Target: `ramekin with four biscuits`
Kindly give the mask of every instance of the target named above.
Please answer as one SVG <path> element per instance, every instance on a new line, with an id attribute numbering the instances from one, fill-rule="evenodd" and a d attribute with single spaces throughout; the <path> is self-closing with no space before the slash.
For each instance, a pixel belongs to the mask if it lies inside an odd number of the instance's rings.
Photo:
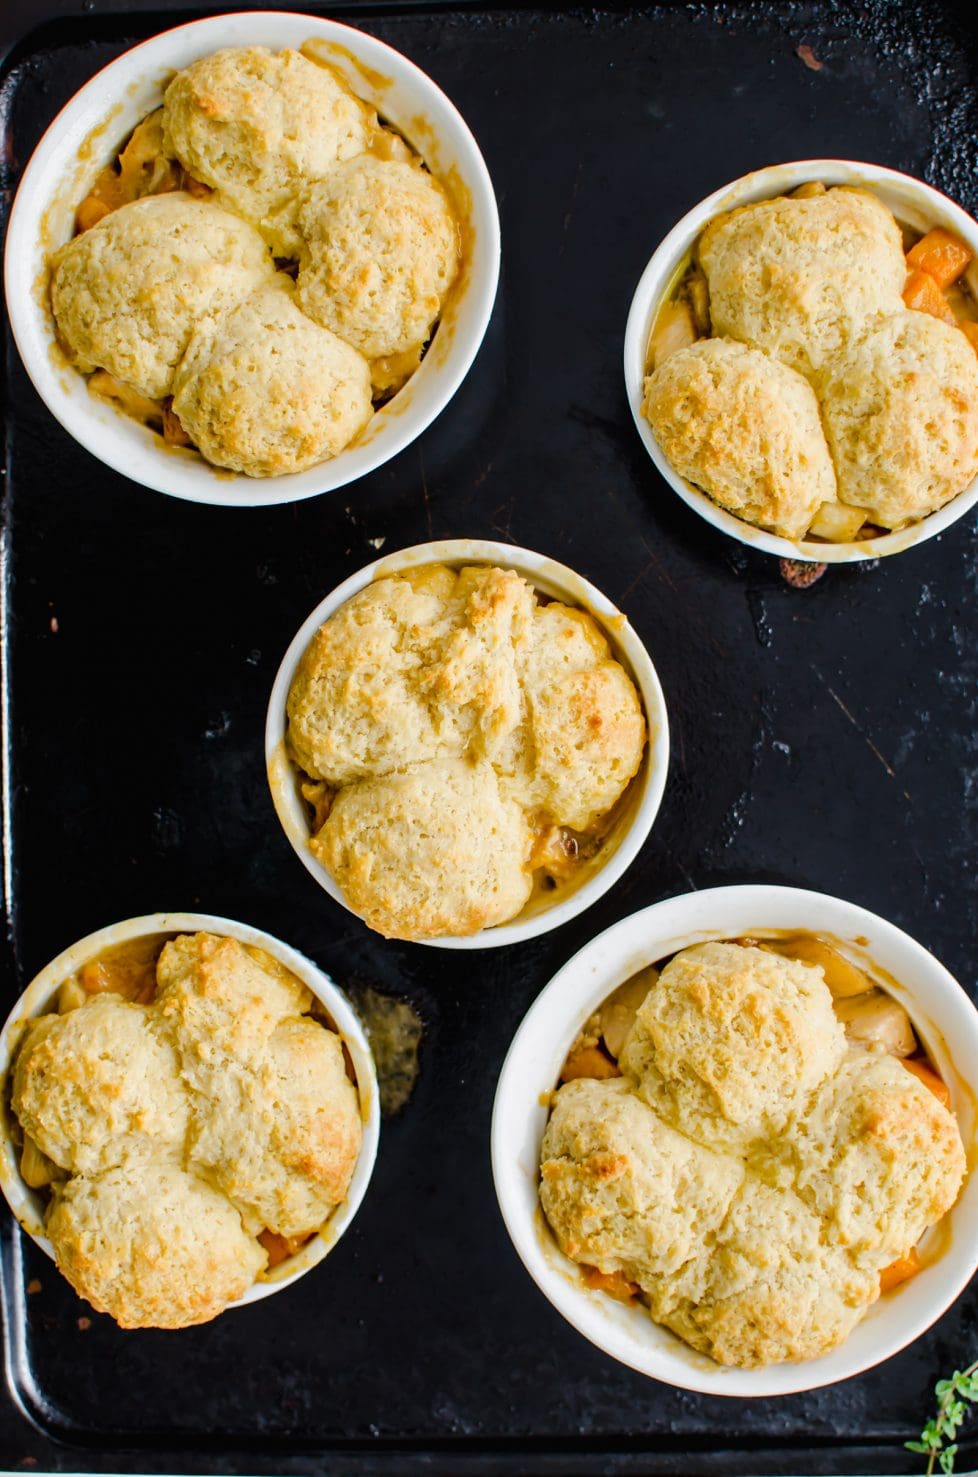
<path id="1" fill-rule="evenodd" d="M 978 1181 L 973 1177 L 978 1127 L 969 1070 L 978 1050 L 978 1012 L 959 985 L 927 951 L 883 919 L 844 901 L 789 888 L 740 885 L 668 899 L 622 921 L 581 949 L 538 997 L 514 1038 L 498 1083 L 492 1128 L 493 1171 L 502 1215 L 524 1266 L 553 1305 L 585 1336 L 621 1362 L 665 1382 L 714 1394 L 756 1397 L 816 1388 L 868 1369 L 922 1334 L 960 1292 L 978 1267 Z"/>
<path id="2" fill-rule="evenodd" d="M 0 1186 L 22 1228 L 50 1255 L 78 1293 L 125 1328 L 179 1328 L 211 1320 L 229 1306 L 249 1303 L 290 1285 L 324 1258 L 349 1226 L 366 1192 L 377 1152 L 380 1112 L 372 1055 L 364 1031 L 344 995 L 310 960 L 264 931 L 209 914 L 160 913 L 109 926 L 76 943 L 41 971 L 18 1001 L 0 1033 Z"/>
<path id="3" fill-rule="evenodd" d="M 378 39 L 336 22 L 287 12 L 213 16 L 161 34 L 126 53 L 81 89 L 51 124 L 24 173 L 11 214 L 5 258 L 6 295 L 15 341 L 36 388 L 56 418 L 94 455 L 141 484 L 188 500 L 247 506 L 291 501 L 346 485 L 380 466 L 415 439 L 451 399 L 472 363 L 489 321 L 498 281 L 500 227 L 492 185 L 476 141 L 452 103 L 418 67 Z"/>

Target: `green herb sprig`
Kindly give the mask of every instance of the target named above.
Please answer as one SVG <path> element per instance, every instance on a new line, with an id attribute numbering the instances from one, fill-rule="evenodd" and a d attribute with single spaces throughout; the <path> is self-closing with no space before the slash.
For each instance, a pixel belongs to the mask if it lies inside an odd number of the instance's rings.
<path id="1" fill-rule="evenodd" d="M 927 1477 L 931 1477 L 937 1467 L 947 1477 L 954 1472 L 954 1463 L 958 1448 L 955 1438 L 968 1412 L 968 1405 L 978 1402 L 978 1359 L 962 1371 L 956 1371 L 950 1378 L 940 1380 L 934 1388 L 938 1403 L 935 1416 L 925 1424 L 919 1440 L 904 1443 L 908 1450 L 928 1456 Z"/>

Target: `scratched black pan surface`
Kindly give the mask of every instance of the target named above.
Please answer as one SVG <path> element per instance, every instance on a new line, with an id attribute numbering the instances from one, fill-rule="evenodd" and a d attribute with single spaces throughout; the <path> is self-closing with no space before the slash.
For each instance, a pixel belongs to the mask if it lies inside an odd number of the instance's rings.
<path id="1" fill-rule="evenodd" d="M 622 389 L 621 342 L 630 293 L 651 250 L 675 219 L 708 191 L 757 165 L 814 155 L 864 158 L 918 174 L 978 211 L 978 31 L 969 6 L 814 3 L 673 5 L 607 12 L 367 5 L 340 11 L 416 59 L 458 102 L 483 147 L 499 194 L 505 248 L 501 293 L 485 346 L 457 399 L 415 447 L 359 485 L 292 507 L 227 511 L 177 502 L 127 483 L 78 448 L 41 406 L 8 342 L 5 517 L 10 769 L 5 1007 L 39 967 L 72 940 L 113 919 L 162 908 L 201 908 L 254 921 L 305 950 L 343 982 L 363 981 L 412 1001 L 426 1022 L 420 1082 L 406 1110 L 386 1125 L 374 1183 L 351 1231 L 323 1265 L 289 1291 L 195 1331 L 126 1334 L 88 1309 L 3 1217 L 2 1265 L 8 1392 L 0 1401 L 0 1465 L 77 1471 L 905 1473 L 921 1469 L 901 1444 L 921 1426 L 936 1377 L 978 1355 L 973 1289 L 912 1349 L 848 1384 L 776 1401 L 734 1402 L 678 1392 L 625 1371 L 585 1342 L 552 1311 L 520 1267 L 497 1214 L 488 1161 L 489 1116 L 498 1067 L 523 1012 L 553 972 L 589 937 L 634 909 L 690 887 L 762 879 L 836 892 L 883 914 L 922 940 L 974 991 L 978 952 L 973 872 L 978 828 L 978 539 L 973 515 L 935 541 L 876 567 L 837 568 L 806 593 L 786 587 L 773 560 L 746 551 L 700 522 L 660 481 L 633 432 Z M 661 816 L 641 857 L 611 896 L 558 932 L 518 948 L 464 955 L 381 941 L 325 897 L 295 859 L 276 822 L 264 780 L 261 737 L 266 694 L 287 640 L 323 592 L 384 549 L 456 534 L 507 538 L 569 562 L 624 606 L 654 656 L 670 706 L 674 760 Z M 5 0 L 0 27 L 11 47 L 1 88 L 8 190 L 56 109 L 104 62 L 187 12 L 97 0 Z M 959 1455 L 960 1470 L 978 1464 L 975 1439 Z"/>

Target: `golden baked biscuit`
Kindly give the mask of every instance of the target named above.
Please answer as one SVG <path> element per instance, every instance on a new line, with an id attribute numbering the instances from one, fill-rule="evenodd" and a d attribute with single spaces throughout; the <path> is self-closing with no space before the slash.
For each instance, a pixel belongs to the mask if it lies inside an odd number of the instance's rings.
<path id="1" fill-rule="evenodd" d="M 193 176 L 217 191 L 216 200 L 262 229 L 279 255 L 292 256 L 298 247 L 294 218 L 296 197 L 309 183 L 323 178 L 341 161 L 363 152 L 377 119 L 331 69 L 320 67 L 293 49 L 275 53 L 263 47 L 229 48 L 201 58 L 177 74 L 164 93 L 164 134 L 166 146 Z"/>
<path id="2" fill-rule="evenodd" d="M 774 1190 L 749 1174 L 736 1194 L 715 1239 L 673 1279 L 663 1279 L 653 1290 L 652 1313 L 692 1346 L 721 1364 L 745 1368 L 816 1358 L 840 1344 L 879 1294 L 878 1275 L 856 1271 L 841 1254 L 820 1244 L 820 1221 L 790 1191 Z"/>
<path id="3" fill-rule="evenodd" d="M 164 944 L 157 966 L 158 990 L 155 1005 L 164 1027 L 178 1045 L 185 1075 L 192 1075 L 196 1064 L 218 1067 L 227 1057 L 242 1062 L 254 1061 L 263 1051 L 280 1021 L 308 1010 L 314 998 L 307 988 L 264 950 L 247 946 L 232 938 L 202 932 L 191 935 L 182 935 Z"/>
<path id="4" fill-rule="evenodd" d="M 793 1135 L 789 1151 L 798 1193 L 824 1220 L 826 1238 L 845 1249 L 855 1261 L 878 1271 L 914 1247 L 927 1227 L 939 1220 L 956 1201 L 967 1166 L 959 1129 L 953 1114 L 897 1058 L 854 1052 L 823 1085 Z"/>
<path id="5" fill-rule="evenodd" d="M 825 432 L 836 466 L 840 500 L 869 510 L 873 522 L 892 529 L 934 512 L 963 490 L 978 473 L 978 357 L 962 330 L 926 313 L 904 310 L 870 322 L 826 368 L 819 378 Z"/>
<path id="6" fill-rule="evenodd" d="M 845 1037 L 820 967 L 785 958 L 758 948 L 723 942 L 709 942 L 684 949 L 669 962 L 640 1007 L 619 1059 L 620 1068 L 636 1080 L 638 1091 L 654 1111 L 681 1132 L 709 1147 L 747 1155 L 781 1133 L 815 1088 L 836 1070 L 846 1051 Z"/>
<path id="7" fill-rule="evenodd" d="M 173 381 L 173 410 L 198 449 L 211 463 L 256 477 L 281 475 L 302 471 L 340 453 L 365 426 L 372 413 L 370 375 L 366 360 L 340 338 L 308 319 L 296 305 L 293 286 L 281 275 L 193 337 Z"/>
<path id="8" fill-rule="evenodd" d="M 666 458 L 677 472 L 734 515 L 789 539 L 803 537 L 819 505 L 836 497 L 836 478 L 821 422 L 818 402 L 809 383 L 794 369 L 767 354 L 729 338 L 706 338 L 673 354 L 645 380 L 642 410 Z"/>
<path id="9" fill-rule="evenodd" d="M 527 901 L 533 882 L 527 866 L 532 838 L 523 813 L 515 802 L 503 798 L 495 772 L 485 760 L 473 765 L 463 759 L 436 759 L 384 777 L 356 782 L 340 791 L 321 830 L 310 842 L 313 853 L 330 870 L 351 908 L 373 928 L 388 937 L 411 939 L 469 935 L 515 916 Z"/>
<path id="10" fill-rule="evenodd" d="M 746 205 L 712 221 L 699 241 L 699 256 L 708 280 L 713 334 L 726 335 L 768 352 L 801 374 L 811 374 L 839 351 L 865 320 L 880 312 L 892 313 L 901 308 L 906 269 L 901 232 L 890 210 L 868 191 L 838 187 L 808 198 L 782 197 Z"/>
<path id="11" fill-rule="evenodd" d="M 488 758 L 498 769 L 511 770 L 522 739 L 521 725 L 526 705 L 520 682 L 519 653 L 532 623 L 536 595 L 518 573 L 489 565 L 459 568 L 446 607 L 446 629 L 435 662 L 425 678 L 425 686 L 435 710 L 436 723 L 445 732 L 454 727 L 463 739 L 465 753 L 470 760 Z M 426 578 L 424 570 L 407 575 L 408 579 Z"/>
<path id="12" fill-rule="evenodd" d="M 696 1255 L 720 1225 L 745 1172 L 739 1160 L 712 1153 L 671 1129 L 635 1095 L 626 1079 L 602 1080 L 582 1079 L 565 1084 L 557 1093 L 541 1149 L 541 1204 L 562 1250 L 575 1260 L 607 1273 L 619 1271 L 631 1280 L 644 1284 L 656 1276 L 671 1276 Z"/>
<path id="13" fill-rule="evenodd" d="M 81 372 L 102 368 L 154 400 L 170 395 L 176 369 L 194 333 L 275 277 L 274 263 L 259 233 L 237 217 L 181 192 L 146 197 L 116 209 L 54 254 L 50 297 L 60 340 Z"/>
<path id="14" fill-rule="evenodd" d="M 637 690 L 621 664 L 612 657 L 610 646 L 595 620 L 587 612 L 555 602 L 535 608 L 525 641 L 518 648 L 518 669 L 527 708 L 527 734 L 515 791 L 526 806 L 538 809 L 554 822 L 583 832 L 615 805 L 642 763 L 647 730 Z"/>
<path id="15" fill-rule="evenodd" d="M 525 582 L 510 571 L 476 568 L 454 571 L 442 565 L 376 580 L 345 604 L 318 629 L 300 662 L 287 699 L 288 743 L 297 762 L 307 774 L 337 787 L 431 759 L 474 753 L 493 754 L 509 738 L 521 716 L 521 698 L 516 675 L 514 644 L 529 621 L 534 597 Z"/>
<path id="16" fill-rule="evenodd" d="M 311 188 L 299 212 L 299 228 L 303 240 L 297 284 L 299 305 L 312 318 L 350 342 L 369 359 L 422 349 L 458 270 L 459 251 L 458 230 L 446 193 L 427 171 L 415 164 L 365 157 L 339 165 L 325 180 Z"/>
<path id="17" fill-rule="evenodd" d="M 47 1157 L 63 1170 L 90 1174 L 116 1164 L 140 1146 L 151 1145 L 179 1156 L 182 1151 L 188 1123 L 187 1105 L 180 1079 L 180 1062 L 172 1045 L 158 1029 L 152 1011 L 111 994 L 96 995 L 68 1014 L 42 1017 L 31 1026 L 18 1050 L 12 1082 L 11 1105 L 23 1128 Z"/>
<path id="18" fill-rule="evenodd" d="M 58 1267 L 73 1287 L 99 1311 L 109 1313 L 124 1328 L 180 1328 L 208 1321 L 246 1292 L 267 1262 L 265 1250 L 243 1230 L 239 1214 L 229 1201 L 171 1160 L 138 1154 L 94 1178 L 79 1174 L 58 1191 L 46 1223 Z"/>
<path id="19" fill-rule="evenodd" d="M 188 1161 L 245 1214 L 249 1231 L 267 1228 L 285 1236 L 298 1236 L 318 1228 L 345 1194 L 360 1149 L 361 1127 L 357 1090 L 347 1076 L 341 1038 L 304 1013 L 312 1003 L 312 994 L 271 955 L 229 938 L 200 933 L 175 939 L 165 946 L 158 965 L 159 991 L 156 1005 L 180 1049 L 184 1082 L 190 1096 Z"/>
<path id="20" fill-rule="evenodd" d="M 248 1062 L 230 1060 L 195 1070 L 189 1153 L 190 1163 L 243 1212 L 249 1230 L 267 1228 L 286 1237 L 302 1236 L 319 1228 L 346 1194 L 360 1148 L 361 1123 L 357 1093 L 346 1073 L 342 1045 L 337 1035 L 306 1016 L 280 1020 L 259 1055 Z"/>

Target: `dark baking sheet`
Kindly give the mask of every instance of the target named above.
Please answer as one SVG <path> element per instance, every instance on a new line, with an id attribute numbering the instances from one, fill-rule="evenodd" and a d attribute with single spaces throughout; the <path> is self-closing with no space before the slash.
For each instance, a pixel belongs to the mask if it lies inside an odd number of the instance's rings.
<path id="1" fill-rule="evenodd" d="M 590 936 L 639 906 L 694 886 L 763 879 L 834 891 L 885 914 L 926 943 L 974 991 L 978 918 L 972 878 L 978 831 L 976 520 L 972 515 L 935 542 L 879 565 L 835 569 L 807 593 L 786 588 L 775 561 L 746 551 L 697 520 L 659 480 L 630 424 L 619 367 L 626 308 L 644 261 L 674 219 L 710 189 L 769 161 L 823 155 L 867 158 L 919 174 L 978 210 L 978 34 L 972 5 L 867 3 L 669 5 L 606 12 L 368 5 L 338 11 L 413 56 L 458 101 L 484 149 L 498 192 L 505 241 L 502 289 L 487 340 L 468 381 L 435 427 L 393 463 L 355 486 L 293 507 L 247 511 L 191 506 L 130 485 L 77 448 L 38 402 L 9 343 L 5 499 L 12 780 L 3 1010 L 38 968 L 70 941 L 111 920 L 155 909 L 198 907 L 254 921 L 302 948 L 344 982 L 364 981 L 413 1001 L 426 1022 L 420 1083 L 406 1111 L 385 1127 L 374 1183 L 352 1229 L 326 1263 L 289 1291 L 195 1331 L 127 1334 L 85 1306 L 3 1215 L 2 1262 L 8 1393 L 0 1403 L 0 1463 L 63 1470 L 896 1473 L 922 1470 L 902 1446 L 929 1412 L 934 1379 L 978 1355 L 974 1288 L 913 1348 L 868 1375 L 807 1396 L 744 1403 L 679 1392 L 629 1373 L 591 1347 L 553 1312 L 519 1266 L 496 1209 L 487 1155 L 491 1096 L 506 1047 L 524 1011 L 551 974 Z M 294 858 L 272 811 L 262 769 L 262 725 L 267 692 L 284 647 L 315 601 L 376 551 L 457 534 L 510 539 L 568 561 L 624 606 L 654 656 L 670 706 L 674 753 L 670 784 L 650 843 L 614 893 L 564 929 L 521 947 L 463 956 L 381 940 L 328 900 Z M 12 47 L 2 81 L 8 190 L 55 110 L 104 62 L 187 13 L 141 5 L 8 0 L 0 25 Z M 974 1439 L 963 1444 L 958 1470 L 978 1465 Z M 810 44 L 822 70 L 802 65 L 798 44 Z"/>

